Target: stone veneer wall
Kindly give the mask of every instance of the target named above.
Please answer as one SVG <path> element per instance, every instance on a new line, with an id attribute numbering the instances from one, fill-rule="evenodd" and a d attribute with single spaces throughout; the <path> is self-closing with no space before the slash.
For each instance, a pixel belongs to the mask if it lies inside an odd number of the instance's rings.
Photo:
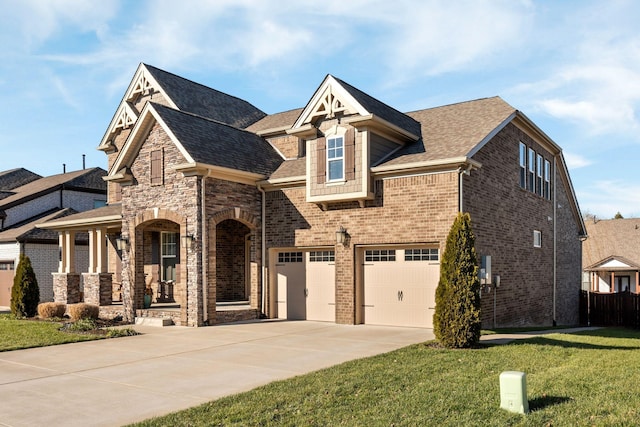
<path id="1" fill-rule="evenodd" d="M 509 124 L 472 158 L 482 164 L 481 168 L 464 177 L 463 192 L 464 196 L 463 209 L 471 214 L 472 225 L 476 238 L 476 248 L 478 256 L 491 255 L 492 275 L 501 275 L 500 288 L 482 293 L 482 319 L 484 327 L 492 327 L 495 319 L 496 327 L 534 325 L 552 325 L 553 319 L 553 202 L 519 187 L 519 142 L 521 141 L 553 163 L 553 156 L 513 124 Z M 577 299 L 579 287 L 580 252 L 575 243 L 579 244 L 575 221 L 568 217 L 558 219 L 558 242 L 567 242 L 566 249 L 559 248 L 561 252 L 568 251 L 567 260 L 577 260 L 577 271 L 572 267 L 563 267 L 559 258 L 558 267 L 567 270 L 565 283 L 577 282 L 574 300 L 568 299 L 557 305 L 559 312 L 577 312 Z M 533 248 L 533 230 L 539 230 L 542 234 L 542 248 Z M 562 181 L 553 180 L 552 188 L 558 184 L 559 194 L 564 191 Z M 574 269 L 577 274 L 574 279 L 569 279 Z M 568 200 L 564 201 L 565 210 L 569 209 Z M 496 309 L 494 314 L 494 297 Z"/>
<path id="2" fill-rule="evenodd" d="M 304 187 L 290 188 L 266 193 L 266 235 L 268 248 L 281 248 L 323 246 L 336 246 L 336 319 L 338 323 L 352 324 L 356 322 L 355 315 L 355 246 L 360 245 L 423 243 L 437 243 L 442 251 L 450 228 L 457 213 L 458 201 L 458 175 L 455 171 L 427 175 L 375 180 L 374 186 L 376 199 L 367 202 L 365 208 L 359 207 L 358 203 L 345 203 L 333 204 L 325 211 L 315 204 L 307 203 Z M 347 247 L 335 244 L 335 231 L 341 226 L 346 228 L 350 238 Z"/>
<path id="3" fill-rule="evenodd" d="M 54 302 L 59 302 L 67 304 L 72 304 L 81 302 L 80 283 L 80 273 L 53 273 L 53 284 Z"/>
<path id="4" fill-rule="evenodd" d="M 112 304 L 112 282 L 110 273 L 82 273 L 84 303 L 93 304 L 101 306 Z"/>

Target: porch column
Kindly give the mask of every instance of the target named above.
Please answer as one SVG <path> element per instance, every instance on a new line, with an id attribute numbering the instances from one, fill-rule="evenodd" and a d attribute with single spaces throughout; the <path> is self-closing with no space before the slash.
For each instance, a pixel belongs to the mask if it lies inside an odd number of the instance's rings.
<path id="1" fill-rule="evenodd" d="M 612 293 L 614 292 L 615 282 L 615 273 L 612 271 L 610 274 L 610 293 Z"/>
<path id="2" fill-rule="evenodd" d="M 100 228 L 95 230 L 96 236 L 96 273 L 106 273 L 108 269 L 107 268 L 107 259 L 106 236 L 106 228 Z"/>
<path id="3" fill-rule="evenodd" d="M 59 258 L 58 273 L 64 273 L 66 270 L 66 241 L 64 237 L 65 237 L 63 232 L 59 232 L 58 234 L 59 240 Z"/>
<path id="4" fill-rule="evenodd" d="M 63 258 L 65 259 L 64 269 L 64 273 L 75 273 L 75 231 L 65 231 L 64 234 L 65 245 L 64 246 Z"/>
<path id="5" fill-rule="evenodd" d="M 97 271 L 96 269 L 97 259 L 96 242 L 97 238 L 95 229 L 88 229 L 89 245 L 89 262 L 88 273 L 96 273 Z"/>
<path id="6" fill-rule="evenodd" d="M 639 293 L 640 289 L 639 277 L 640 275 L 638 271 L 636 271 L 635 276 L 635 293 Z"/>

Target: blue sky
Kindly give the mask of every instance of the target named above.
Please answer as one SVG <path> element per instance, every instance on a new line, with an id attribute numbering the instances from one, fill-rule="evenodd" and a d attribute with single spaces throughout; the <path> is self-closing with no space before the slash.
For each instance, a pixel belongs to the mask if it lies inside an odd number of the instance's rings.
<path id="1" fill-rule="evenodd" d="M 404 112 L 496 95 L 522 111 L 563 148 L 582 212 L 607 218 L 619 211 L 626 217 L 640 215 L 640 75 L 640 1 L 417 0 L 326 0 L 322 2 L 301 0 L 121 0 L 0 0 L 0 99 L 3 108 L 0 117 L 0 170 L 23 167 L 43 175 L 60 173 L 65 162 L 68 171 L 82 168 L 82 153 L 87 155 L 87 166 L 106 166 L 106 156 L 96 149 L 139 62 L 144 62 L 245 99 L 269 114 L 303 106 L 328 72 Z"/>

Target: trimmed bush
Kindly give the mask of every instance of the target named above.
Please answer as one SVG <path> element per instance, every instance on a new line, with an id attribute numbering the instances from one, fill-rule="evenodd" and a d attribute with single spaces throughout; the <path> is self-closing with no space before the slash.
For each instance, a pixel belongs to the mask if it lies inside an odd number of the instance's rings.
<path id="1" fill-rule="evenodd" d="M 50 302 L 46 302 L 38 305 L 37 310 L 39 317 L 46 319 L 57 318 L 61 318 L 64 316 L 66 309 L 66 305 L 63 303 Z"/>
<path id="2" fill-rule="evenodd" d="M 36 314 L 40 296 L 37 280 L 28 255 L 21 254 L 18 266 L 15 275 L 11 295 L 11 311 L 14 316 L 19 317 L 32 317 Z"/>
<path id="3" fill-rule="evenodd" d="M 72 304 L 68 306 L 68 312 L 69 316 L 72 321 L 76 321 L 82 319 L 97 319 L 99 315 L 99 307 L 96 305 L 84 303 L 78 303 L 76 304 Z"/>
<path id="4" fill-rule="evenodd" d="M 478 276 L 477 256 L 475 250 L 475 237 L 472 231 L 470 215 L 459 213 L 454 222 L 449 233 L 441 263 L 440 272 L 440 279 L 436 292 L 436 304 L 434 318 L 434 333 L 442 345 L 448 348 L 467 348 L 475 345 L 479 342 L 481 325 L 480 314 L 480 282 Z"/>

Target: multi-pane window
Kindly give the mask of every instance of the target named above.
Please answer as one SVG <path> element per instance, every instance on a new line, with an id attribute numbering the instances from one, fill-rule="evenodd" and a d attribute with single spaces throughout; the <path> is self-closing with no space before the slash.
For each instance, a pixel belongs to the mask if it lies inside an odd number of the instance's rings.
<path id="1" fill-rule="evenodd" d="M 309 261 L 312 262 L 335 262 L 335 251 L 331 250 L 329 251 L 311 251 L 309 254 Z"/>
<path id="2" fill-rule="evenodd" d="M 549 200 L 551 199 L 550 188 L 550 163 L 548 160 L 544 160 L 544 193 L 543 197 L 544 197 Z"/>
<path id="3" fill-rule="evenodd" d="M 5 271 L 14 270 L 14 262 L 12 261 L 0 261 L 0 271 Z"/>
<path id="4" fill-rule="evenodd" d="M 343 180 L 344 178 L 344 138 L 341 136 L 327 139 L 327 165 L 328 181 Z"/>
<path id="5" fill-rule="evenodd" d="M 405 261 L 439 261 L 439 253 L 437 248 L 429 248 L 427 249 L 409 249 L 405 250 Z"/>
<path id="6" fill-rule="evenodd" d="M 521 188 L 526 189 L 526 171 L 527 155 L 527 151 L 526 147 L 524 143 L 520 142 L 519 151 L 520 178 L 520 184 Z"/>
<path id="7" fill-rule="evenodd" d="M 171 232 L 162 232 L 161 237 L 161 257 L 162 263 L 161 280 L 166 281 L 176 281 L 176 266 L 178 263 L 178 234 Z"/>
<path id="8" fill-rule="evenodd" d="M 537 230 L 534 230 L 533 233 L 533 246 L 536 248 L 540 248 L 542 243 L 541 238 L 541 232 Z"/>
<path id="9" fill-rule="evenodd" d="M 528 152 L 528 188 L 530 192 L 535 192 L 535 151 L 529 147 Z"/>
<path id="10" fill-rule="evenodd" d="M 365 250 L 365 261 L 369 262 L 386 261 L 396 261 L 396 250 Z"/>
<path id="11" fill-rule="evenodd" d="M 280 252 L 278 255 L 278 263 L 284 263 L 303 262 L 303 253 L 301 252 Z"/>
<path id="12" fill-rule="evenodd" d="M 543 159 L 542 157 L 539 153 L 536 158 L 536 193 L 541 196 L 543 195 L 542 187 L 543 173 Z"/>

